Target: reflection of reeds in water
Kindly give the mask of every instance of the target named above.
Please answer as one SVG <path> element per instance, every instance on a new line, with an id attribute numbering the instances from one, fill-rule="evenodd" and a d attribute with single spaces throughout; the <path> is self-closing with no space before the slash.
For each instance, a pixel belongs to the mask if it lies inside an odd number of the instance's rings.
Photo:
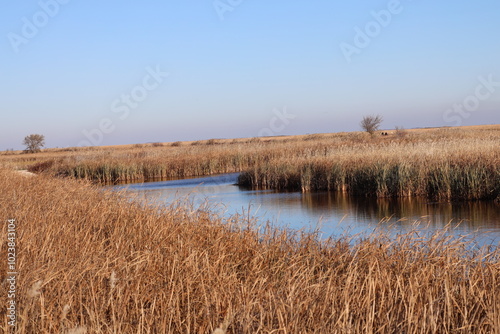
<path id="1" fill-rule="evenodd" d="M 492 333 L 500 327 L 500 249 L 473 250 L 469 243 L 447 237 L 445 232 L 424 239 L 419 232 L 406 233 L 392 239 L 380 233 L 353 239 L 347 237 L 322 241 L 313 234 L 285 231 L 267 227 L 258 232 L 243 217 L 223 218 L 215 212 L 178 205 L 167 208 L 153 208 L 133 203 L 127 198 L 75 180 L 59 180 L 44 176 L 25 178 L 10 171 L 0 170 L 0 217 L 16 219 L 18 235 L 17 244 L 18 281 L 17 308 L 19 333 L 253 333 L 257 332 L 374 333 Z M 6 261 L 0 261 L 0 272 L 7 273 Z M 0 304 L 7 305 L 7 294 L 0 294 Z M 7 258 L 7 247 L 1 247 L 0 257 Z M 2 235 L 7 236 L 7 224 L 2 224 Z M 5 322 L 0 326 L 2 333 L 7 331 Z"/>
<path id="2" fill-rule="evenodd" d="M 349 215 L 354 214 L 363 216 L 372 221 L 389 218 L 393 221 L 398 219 L 397 217 L 407 217 L 415 219 L 425 216 L 431 217 L 430 221 L 434 227 L 444 226 L 451 221 L 471 229 L 478 228 L 498 227 L 500 220 L 500 212 L 498 204 L 490 201 L 433 202 L 421 197 L 387 198 L 369 198 L 352 196 L 342 192 L 309 192 L 301 194 L 299 201 L 302 207 L 316 214 L 330 214 L 334 212 L 342 212 Z M 274 204 L 271 197 L 267 202 Z M 467 220 L 463 220 L 467 216 Z"/>

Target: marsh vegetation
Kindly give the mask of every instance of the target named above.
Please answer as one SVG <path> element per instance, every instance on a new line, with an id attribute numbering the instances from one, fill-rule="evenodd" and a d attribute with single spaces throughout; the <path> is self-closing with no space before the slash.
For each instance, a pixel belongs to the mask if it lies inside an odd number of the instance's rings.
<path id="1" fill-rule="evenodd" d="M 412 231 L 392 238 L 376 232 L 363 238 L 343 237 L 325 240 L 312 233 L 295 232 L 268 226 L 258 232 L 246 217 L 238 216 L 224 218 L 216 212 L 179 203 L 166 207 L 153 207 L 141 205 L 118 193 L 105 190 L 84 180 L 58 179 L 48 175 L 28 178 L 8 170 L 0 169 L 0 216 L 16 220 L 18 227 L 18 333 L 59 332 L 79 331 L 83 333 L 209 333 L 220 327 L 229 333 L 307 332 L 324 333 L 492 333 L 500 328 L 500 252 L 498 248 L 476 248 L 464 240 L 450 238 L 445 231 L 426 236 Z M 0 265 L 3 280 L 7 271 L 6 262 L 2 261 Z M 6 305 L 6 294 L 1 294 L 0 303 Z M 2 247 L 0 257 L 6 258 L 6 247 Z M 0 326 L 5 333 L 8 327 L 4 321 Z M 6 235 L 6 224 L 2 224 L 2 235 Z"/>
<path id="2" fill-rule="evenodd" d="M 105 148 L 76 148 L 52 150 L 39 154 L 17 156 L 7 155 L 0 156 L 0 163 L 15 168 L 47 173 L 56 176 L 87 179 L 100 183 L 135 182 L 241 172 L 240 184 L 255 188 L 310 191 L 323 190 L 342 191 L 354 195 L 381 197 L 425 196 L 434 200 L 473 200 L 496 199 L 500 193 L 500 126 L 495 126 L 409 130 L 398 129 L 387 136 L 372 136 L 362 132 L 231 140 L 211 140 L 188 143 L 175 142 L 162 144 L 158 143 Z"/>

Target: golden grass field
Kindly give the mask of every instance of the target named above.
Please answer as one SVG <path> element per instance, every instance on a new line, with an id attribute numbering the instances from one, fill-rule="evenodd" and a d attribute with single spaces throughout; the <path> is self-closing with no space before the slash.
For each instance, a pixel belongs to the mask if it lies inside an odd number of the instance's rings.
<path id="1" fill-rule="evenodd" d="M 16 297 L 17 333 L 400 333 L 500 333 L 500 248 L 475 249 L 469 241 L 450 239 L 445 230 L 426 239 L 416 231 L 392 238 L 381 232 L 362 238 L 354 236 L 324 240 L 313 233 L 291 232 L 269 226 L 258 232 L 249 217 L 235 216 L 227 219 L 211 208 L 194 208 L 185 203 L 177 203 L 167 207 L 151 207 L 132 202 L 129 197 L 100 187 L 99 183 L 206 175 L 228 172 L 248 172 L 258 180 L 267 179 L 265 186 L 281 188 L 270 181 L 290 174 L 299 180 L 303 191 L 315 190 L 320 179 L 303 180 L 312 171 L 325 165 L 354 166 L 358 162 L 364 169 L 371 164 L 401 163 L 426 171 L 436 168 L 458 166 L 472 173 L 475 194 L 491 191 L 499 181 L 499 150 L 500 126 L 492 126 L 411 130 L 373 138 L 363 133 L 320 134 L 303 136 L 134 145 L 117 147 L 50 149 L 38 154 L 5 154 L 0 156 L 0 216 L 3 221 L 1 237 L 7 239 L 7 219 L 16 219 Z M 0 279 L 7 292 L 7 241 L 3 241 L 1 251 Z M 5 307 L 1 307 L 0 333 L 9 331 Z M 31 177 L 14 169 L 28 169 L 40 175 Z M 7 293 L 1 293 L 0 303 L 7 306 Z"/>
<path id="2" fill-rule="evenodd" d="M 255 188 L 269 188 L 281 190 L 299 190 L 306 191 L 323 190 L 342 191 L 355 195 L 383 197 L 425 196 L 432 199 L 447 200 L 493 200 L 500 196 L 500 125 L 442 128 L 389 131 L 389 136 L 371 135 L 359 132 L 226 140 L 211 139 L 206 141 L 144 144 L 109 147 L 50 149 L 38 154 L 5 154 L 0 157 L 0 165 L 16 169 L 27 169 L 38 173 L 43 171 L 52 175 L 88 179 L 102 183 L 135 182 L 209 175 L 233 172 L 242 172 L 240 184 Z"/>
<path id="3" fill-rule="evenodd" d="M 4 222 L 1 235 L 7 236 L 7 218 L 16 220 L 16 259 L 18 276 L 16 296 L 17 333 L 380 333 L 500 333 L 500 250 L 496 248 L 473 250 L 466 241 L 449 239 L 444 232 L 425 239 L 416 231 L 390 239 L 382 233 L 375 233 L 365 238 L 345 238 L 322 240 L 313 234 L 284 231 L 270 227 L 258 233 L 250 221 L 238 216 L 227 219 L 209 209 L 192 208 L 181 203 L 161 208 L 148 207 L 132 202 L 129 198 L 81 180 L 60 179 L 47 175 L 32 177 L 0 168 L 0 215 Z M 9 329 L 4 305 L 1 309 L 0 332 L 6 333 Z M 5 259 L 0 264 L 0 276 L 5 287 L 7 268 Z M 3 241 L 0 255 L 7 260 L 7 247 Z M 1 293 L 0 304 L 7 305 L 7 294 Z"/>

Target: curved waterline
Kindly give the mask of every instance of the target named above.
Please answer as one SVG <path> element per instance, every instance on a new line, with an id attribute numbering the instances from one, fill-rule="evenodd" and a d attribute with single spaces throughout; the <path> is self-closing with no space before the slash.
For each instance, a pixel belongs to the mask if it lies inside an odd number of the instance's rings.
<path id="1" fill-rule="evenodd" d="M 124 189 L 134 194 L 139 200 L 151 203 L 161 203 L 167 205 L 184 198 L 196 206 L 208 204 L 212 207 L 220 208 L 224 215 L 228 217 L 235 214 L 243 214 L 253 217 L 262 223 L 270 222 L 281 227 L 294 229 L 319 230 L 324 237 L 333 236 L 371 233 L 375 229 L 380 228 L 388 230 L 394 235 L 416 228 L 426 232 L 432 232 L 448 228 L 452 234 L 459 236 L 469 235 L 477 238 L 479 243 L 497 245 L 500 241 L 500 206 L 492 201 L 452 202 L 430 202 L 423 198 L 387 198 L 377 199 L 353 197 L 340 192 L 281 192 L 270 190 L 252 190 L 237 185 L 238 172 L 208 177 L 172 180 L 115 186 L 114 189 Z"/>

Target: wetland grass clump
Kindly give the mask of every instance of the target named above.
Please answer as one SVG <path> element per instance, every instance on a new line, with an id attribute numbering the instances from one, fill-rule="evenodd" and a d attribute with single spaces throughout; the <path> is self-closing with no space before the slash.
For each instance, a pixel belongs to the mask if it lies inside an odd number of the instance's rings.
<path id="1" fill-rule="evenodd" d="M 422 196 L 438 200 L 493 200 L 500 195 L 500 165 L 491 161 L 487 162 L 477 161 L 473 163 L 469 162 L 413 163 L 402 161 L 398 162 L 390 161 L 355 162 L 347 161 L 330 162 L 325 160 L 312 162 L 302 161 L 295 164 L 289 164 L 282 162 L 275 164 L 265 164 L 251 168 L 240 175 L 238 182 L 246 187 L 285 190 L 320 191 L 324 190 L 345 192 L 356 196 L 377 197 L 401 197 Z"/>
<path id="2" fill-rule="evenodd" d="M 494 200 L 500 195 L 500 170 L 498 165 L 493 166 L 480 163 L 476 165 L 462 164 L 451 164 L 415 166 L 405 162 L 397 163 L 387 163 L 359 164 L 355 166 L 349 163 L 324 164 L 312 164 L 305 162 L 303 164 L 293 165 L 282 168 L 283 164 L 272 166 L 267 165 L 255 167 L 241 174 L 238 180 L 239 185 L 255 188 L 286 190 L 319 191 L 324 190 L 346 192 L 355 196 L 378 197 L 399 197 L 422 196 L 438 200 Z"/>
<path id="3" fill-rule="evenodd" d="M 287 190 L 317 191 L 324 190 L 342 191 L 357 196 L 380 197 L 397 197 L 422 196 L 438 200 L 493 200 L 500 195 L 500 133 L 497 137 L 489 135 L 472 138 L 455 136 L 449 137 L 442 134 L 439 138 L 421 137 L 409 141 L 407 135 L 403 138 L 396 136 L 388 141 L 376 140 L 328 147 L 319 143 L 308 150 L 303 150 L 302 154 L 265 161 L 256 164 L 242 173 L 239 179 L 240 184 L 248 187 Z"/>
<path id="4" fill-rule="evenodd" d="M 205 208 L 196 208 L 180 203 L 167 207 L 152 207 L 136 204 L 122 194 L 99 188 L 86 181 L 54 178 L 45 174 L 27 179 L 12 171 L 0 169 L 0 217 L 15 219 L 17 227 L 17 266 L 18 276 L 16 297 L 18 333 L 213 333 L 219 327 L 228 333 L 310 332 L 321 333 L 494 333 L 500 326 L 500 249 L 492 247 L 477 249 L 468 241 L 451 238 L 445 231 L 424 237 L 418 232 L 410 232 L 391 238 L 380 232 L 363 237 L 322 240 L 318 235 L 279 229 L 268 226 L 257 231 L 254 224 L 241 216 L 226 218 Z M 3 281 L 7 272 L 7 261 L 0 262 Z M 0 294 L 0 303 L 7 306 L 7 294 Z M 0 332 L 8 332 L 6 321 L 0 323 Z M 0 256 L 7 259 L 7 247 L 1 247 Z M 7 224 L 2 224 L 1 234 L 7 236 Z M 5 317 L 5 307 L 0 312 Z"/>

